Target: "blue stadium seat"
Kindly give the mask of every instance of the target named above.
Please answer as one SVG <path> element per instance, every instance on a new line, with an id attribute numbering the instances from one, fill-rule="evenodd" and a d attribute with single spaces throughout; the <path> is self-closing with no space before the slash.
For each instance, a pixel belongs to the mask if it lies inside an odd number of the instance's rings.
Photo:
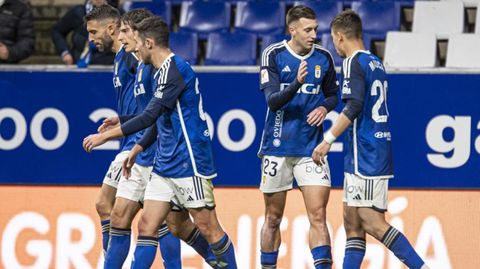
<path id="1" fill-rule="evenodd" d="M 322 46 L 330 52 L 334 59 L 335 64 L 337 67 L 341 67 L 343 60 L 337 53 L 334 47 L 333 41 L 330 33 L 323 33 L 321 37 L 322 43 L 321 41 Z"/>
<path id="2" fill-rule="evenodd" d="M 313 9 L 316 14 L 318 23 L 318 35 L 325 33 L 330 33 L 330 24 L 333 18 L 343 10 L 343 3 L 340 1 L 296 1 L 293 5 L 305 5 Z"/>
<path id="3" fill-rule="evenodd" d="M 269 1 L 259 2 L 251 2 L 239 1 L 236 5 L 235 31 L 237 31 L 250 33 L 260 35 L 271 35 L 284 33 L 285 27 L 285 3 Z"/>
<path id="4" fill-rule="evenodd" d="M 261 43 L 261 48 L 260 53 L 261 53 L 270 45 L 274 43 L 280 42 L 284 40 L 290 40 L 290 35 L 280 34 L 276 35 L 270 35 L 262 36 Z"/>
<path id="5" fill-rule="evenodd" d="M 255 35 L 246 33 L 213 33 L 208 36 L 208 41 L 205 61 L 205 65 L 256 65 L 256 44 L 257 40 Z"/>
<path id="6" fill-rule="evenodd" d="M 163 18 L 168 25 L 171 25 L 171 5 L 170 1 L 154 0 L 144 0 L 140 1 L 136 0 L 138 1 L 131 1 L 125 2 L 124 7 L 125 11 L 128 11 L 134 9 L 140 8 L 144 8 L 149 10 L 153 13 Z"/>
<path id="7" fill-rule="evenodd" d="M 400 18 L 401 12 L 399 4 L 391 1 L 377 2 L 361 2 L 357 1 L 352 3 L 352 10 L 358 13 L 362 20 L 363 27 L 363 31 L 367 33 L 377 33 L 382 34 L 384 37 L 388 31 L 400 31 Z"/>
<path id="8" fill-rule="evenodd" d="M 196 33 L 178 32 L 171 32 L 170 35 L 170 47 L 174 53 L 179 55 L 188 61 L 192 65 L 197 64 L 198 46 L 198 36 Z"/>
<path id="9" fill-rule="evenodd" d="M 180 16 L 180 22 L 179 24 L 181 31 L 196 32 L 201 39 L 206 39 L 209 33 L 218 32 L 228 32 L 230 23 L 231 4 L 227 2 L 214 2 L 192 1 L 182 2 Z"/>

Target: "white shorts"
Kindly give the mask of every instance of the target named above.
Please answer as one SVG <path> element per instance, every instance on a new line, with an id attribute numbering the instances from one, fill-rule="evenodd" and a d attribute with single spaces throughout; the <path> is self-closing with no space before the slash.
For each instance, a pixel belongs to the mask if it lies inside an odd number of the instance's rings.
<path id="1" fill-rule="evenodd" d="M 145 192 L 145 200 L 163 201 L 173 203 L 174 209 L 189 208 L 200 208 L 204 207 L 209 208 L 214 208 L 215 204 L 213 192 L 213 185 L 210 179 L 206 179 L 194 176 L 195 177 L 179 178 L 171 178 L 159 176 L 155 173 L 151 173 L 150 181 L 147 184 Z"/>
<path id="2" fill-rule="evenodd" d="M 348 173 L 344 173 L 345 177 L 344 178 L 343 201 L 347 203 L 348 206 L 357 207 L 369 207 L 381 212 L 387 211 L 388 195 L 388 178 L 371 180 L 372 179 L 365 179 L 357 175 Z"/>
<path id="3" fill-rule="evenodd" d="M 310 157 L 287 157 L 267 156 L 263 156 L 261 169 L 262 177 L 260 186 L 260 190 L 265 193 L 272 193 L 279 192 L 291 189 L 293 186 L 293 180 L 295 177 L 298 186 L 322 186 L 331 187 L 330 169 L 329 171 L 328 161 L 322 166 L 316 165 Z"/>
<path id="4" fill-rule="evenodd" d="M 123 161 L 127 158 L 130 151 L 123 151 L 119 153 L 118 153 L 115 158 L 111 163 L 107 172 L 104 178 L 103 183 L 104 184 L 117 188 L 121 177 L 122 177 L 122 169 Z"/>
<path id="5" fill-rule="evenodd" d="M 116 197 L 119 197 L 134 201 L 135 202 L 143 202 L 146 186 L 150 176 L 153 167 L 151 166 L 146 167 L 138 164 L 134 164 L 131 169 L 131 174 L 129 179 L 126 179 L 122 174 L 117 190 Z"/>

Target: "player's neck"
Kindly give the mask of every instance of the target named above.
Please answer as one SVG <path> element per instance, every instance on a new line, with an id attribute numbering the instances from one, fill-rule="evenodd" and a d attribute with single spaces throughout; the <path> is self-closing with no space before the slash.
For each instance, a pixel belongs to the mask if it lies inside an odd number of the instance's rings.
<path id="1" fill-rule="evenodd" d="M 289 40 L 287 43 L 287 44 L 291 49 L 294 52 L 298 55 L 302 56 L 307 55 L 310 51 L 311 50 L 307 50 L 292 40 Z"/>
<path id="2" fill-rule="evenodd" d="M 163 63 L 172 52 L 169 48 L 157 48 L 152 51 L 152 62 L 155 68 L 160 68 Z"/>
<path id="3" fill-rule="evenodd" d="M 361 50 L 365 50 L 365 48 L 362 40 L 358 39 L 360 40 L 352 40 L 348 43 L 345 44 L 346 46 L 345 50 L 346 54 L 347 58 L 348 57 L 352 56 L 355 52 Z"/>

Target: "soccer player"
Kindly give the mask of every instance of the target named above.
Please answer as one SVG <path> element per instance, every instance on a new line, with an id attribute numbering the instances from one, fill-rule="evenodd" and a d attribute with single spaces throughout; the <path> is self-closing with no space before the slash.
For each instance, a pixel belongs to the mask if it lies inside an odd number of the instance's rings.
<path id="1" fill-rule="evenodd" d="M 140 208 L 148 178 L 152 169 L 155 150 L 154 146 L 147 148 L 139 155 L 133 168 L 129 180 L 122 175 L 118 184 L 115 202 L 111 214 L 111 220 L 110 237 L 106 254 L 104 268 L 108 269 L 113 268 L 121 268 L 129 252 L 131 235 L 131 224 L 136 214 Z M 133 35 L 132 26 L 153 15 L 152 13 L 144 9 L 134 9 L 121 16 L 118 39 L 122 44 L 122 48 L 128 55 L 135 51 L 136 45 Z M 155 71 L 153 67 L 139 62 L 134 83 L 133 91 L 138 110 L 143 111 L 153 95 L 152 84 L 152 77 Z M 159 245 L 166 269 L 172 269 L 181 268 L 181 256 L 180 241 L 169 232 L 167 227 L 164 223 L 159 230 Z M 103 131 L 109 127 L 118 124 L 118 117 L 113 117 L 106 120 L 98 130 Z M 142 137 L 143 131 L 136 134 L 136 141 Z"/>
<path id="2" fill-rule="evenodd" d="M 133 89 L 136 70 L 138 62 L 134 55 L 126 52 L 118 38 L 119 31 L 118 26 L 120 18 L 120 14 L 118 10 L 108 5 L 103 5 L 93 9 L 85 18 L 89 35 L 89 41 L 94 43 L 101 52 L 110 50 L 116 54 L 114 61 L 114 65 L 113 84 L 116 92 L 117 110 L 117 114 L 122 115 L 128 115 L 137 112 L 137 106 L 135 102 Z M 96 202 L 96 208 L 101 220 L 103 240 L 102 239 L 104 253 L 106 253 L 109 239 L 110 223 L 110 216 L 114 204 L 117 188 L 122 172 L 122 163 L 135 143 L 135 135 L 133 134 L 122 139 L 120 146 L 120 151 L 112 162 L 104 179 L 101 190 Z"/>
<path id="3" fill-rule="evenodd" d="M 391 134 L 388 124 L 387 92 L 388 84 L 385 69 L 380 59 L 365 49 L 362 40 L 362 23 L 360 18 L 354 11 L 344 11 L 335 17 L 331 24 L 331 31 L 333 40 L 337 53 L 344 58 L 342 69 L 342 97 L 345 107 L 322 142 L 314 149 L 312 157 L 316 163 L 321 164 L 325 162 L 325 157 L 335 139 L 346 131 L 344 168 L 345 170 L 343 203 L 344 207 L 344 222 L 347 238 L 343 269 L 360 268 L 365 252 L 365 237 L 367 233 L 383 243 L 389 249 L 404 263 L 410 268 L 419 269 L 428 268 L 415 251 L 403 234 L 386 222 L 385 215 L 387 207 L 388 181 L 393 175 L 391 144 Z"/>
<path id="4" fill-rule="evenodd" d="M 303 196 L 310 225 L 309 244 L 314 261 L 315 268 L 331 268 L 332 261 L 330 239 L 326 223 L 326 207 L 328 202 L 331 183 L 328 163 L 318 166 L 311 160 L 311 153 L 314 148 L 323 138 L 323 122 L 328 112 L 334 109 L 338 101 L 337 93 L 338 86 L 333 58 L 329 52 L 315 43 L 317 27 L 316 15 L 312 9 L 302 5 L 294 7 L 288 11 L 286 20 L 291 40 L 273 44 L 266 48 L 262 55 L 260 73 L 260 88 L 264 92 L 268 108 L 259 155 L 262 159 L 262 176 L 260 188 L 264 195 L 265 209 L 265 220 L 261 232 L 261 260 L 262 268 L 276 268 L 278 253 L 281 242 L 279 227 L 283 216 L 288 191 L 292 188 L 293 178 L 295 178 Z"/>
<path id="5" fill-rule="evenodd" d="M 168 46 L 168 38 L 169 34 L 167 25 L 159 17 L 149 17 L 136 26 L 135 35 L 138 53 L 145 63 L 154 65 L 158 71 L 155 75 L 156 86 L 154 96 L 143 113 L 132 118 L 120 126 L 100 134 L 91 135 L 84 139 L 83 147 L 88 151 L 110 139 L 131 134 L 143 129 L 148 128 L 143 137 L 132 150 L 126 165 L 130 165 L 144 146 L 157 139 L 157 149 L 153 171 L 146 188 L 144 209 L 139 225 L 139 235 L 132 268 L 149 268 L 154 261 L 158 228 L 170 211 L 171 203 L 188 210 L 200 232 L 208 241 L 217 259 L 217 268 L 236 268 L 236 264 L 233 245 L 219 223 L 216 215 L 212 181 L 216 174 L 213 159 L 210 137 L 203 110 L 197 77 L 188 63 L 180 57 L 172 53 Z M 179 228 L 186 214 L 177 214 L 176 223 Z"/>

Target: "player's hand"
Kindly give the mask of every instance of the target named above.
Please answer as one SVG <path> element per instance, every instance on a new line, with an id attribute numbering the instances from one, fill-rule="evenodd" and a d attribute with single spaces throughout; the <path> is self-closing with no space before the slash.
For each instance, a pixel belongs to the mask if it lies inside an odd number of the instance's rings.
<path id="1" fill-rule="evenodd" d="M 86 152 L 90 152 L 96 147 L 103 144 L 107 141 L 101 134 L 92 134 L 84 138 L 83 143 L 83 147 Z"/>
<path id="2" fill-rule="evenodd" d="M 326 156 L 330 149 L 331 145 L 332 144 L 328 144 L 326 141 L 322 141 L 314 150 L 312 156 L 313 161 L 318 165 L 324 165 Z"/>
<path id="3" fill-rule="evenodd" d="M 74 62 L 72 55 L 70 53 L 66 53 L 62 58 L 63 63 L 67 65 L 72 65 Z"/>
<path id="4" fill-rule="evenodd" d="M 120 125 L 120 121 L 118 116 L 114 116 L 105 119 L 100 127 L 98 127 L 97 131 L 100 133 L 102 133 L 109 130 L 114 128 Z"/>
<path id="5" fill-rule="evenodd" d="M 124 160 L 122 165 L 123 171 L 123 176 L 128 180 L 131 174 L 131 169 L 133 166 L 136 160 L 137 155 L 141 152 L 143 151 L 143 149 L 140 145 L 136 144 L 135 145 L 131 150 L 129 153 L 128 157 Z"/>
<path id="6" fill-rule="evenodd" d="M 307 123 L 312 126 L 315 126 L 320 127 L 323 122 L 327 114 L 328 113 L 326 108 L 322 106 L 320 106 L 316 108 L 307 115 Z"/>
<path id="7" fill-rule="evenodd" d="M 305 81 L 305 79 L 308 73 L 307 70 L 307 63 L 303 60 L 301 60 L 300 66 L 299 66 L 297 75 L 297 79 L 302 85 Z"/>
<path id="8" fill-rule="evenodd" d="M 0 59 L 5 60 L 7 60 L 9 57 L 9 52 L 8 48 L 4 43 L 0 42 Z"/>

